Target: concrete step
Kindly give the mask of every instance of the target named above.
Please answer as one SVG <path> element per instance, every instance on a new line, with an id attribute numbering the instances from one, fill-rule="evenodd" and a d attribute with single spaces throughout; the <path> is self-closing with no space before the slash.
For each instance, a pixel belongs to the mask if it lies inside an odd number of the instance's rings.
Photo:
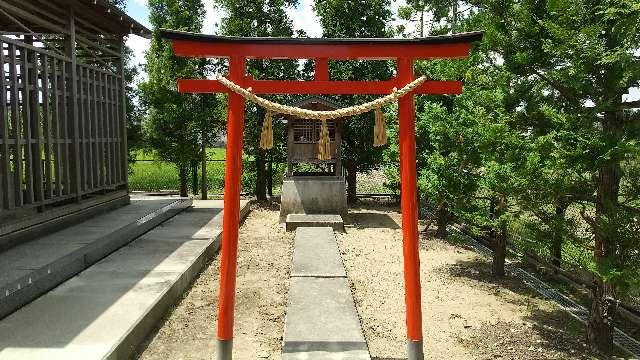
<path id="1" fill-rule="evenodd" d="M 344 223 L 342 218 L 340 215 L 320 214 L 290 214 L 286 216 L 286 231 L 294 231 L 300 227 L 327 227 L 331 228 L 335 231 L 344 232 Z"/>
<path id="2" fill-rule="evenodd" d="M 171 198 L 144 197 L 133 198 L 131 204 L 89 219 L 81 223 L 16 246 L 0 254 L 0 319 L 6 316 L 50 290 L 161 223 L 171 218 L 191 204 L 191 199 Z"/>
<path id="3" fill-rule="evenodd" d="M 343 265 L 339 254 L 335 236 L 331 228 L 299 227 L 296 231 L 293 268 L 291 276 L 283 343 L 283 360 L 370 360 L 367 344 L 364 338 Z"/>
<path id="4" fill-rule="evenodd" d="M 0 321 L 0 360 L 58 359 L 63 360 L 128 359 L 139 345 L 159 323 L 170 307 L 178 300 L 197 274 L 218 249 L 220 244 L 222 213 L 222 201 L 194 201 L 193 206 L 130 243 L 51 291 Z M 241 218 L 247 215 L 249 209 L 247 201 L 242 201 L 241 206 Z"/>

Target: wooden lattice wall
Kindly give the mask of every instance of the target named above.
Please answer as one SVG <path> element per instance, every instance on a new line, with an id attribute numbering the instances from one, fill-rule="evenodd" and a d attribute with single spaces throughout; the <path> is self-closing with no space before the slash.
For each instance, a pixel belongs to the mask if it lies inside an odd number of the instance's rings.
<path id="1" fill-rule="evenodd" d="M 74 199 L 79 201 L 83 196 L 101 191 L 126 187 L 127 179 L 127 164 L 126 131 L 123 77 L 121 69 L 95 66 L 79 63 L 74 56 L 69 56 L 31 45 L 28 40 L 0 35 L 2 75 L 1 79 L 4 90 L 0 92 L 0 209 L 7 211 L 32 207 L 43 209 L 47 205 Z"/>

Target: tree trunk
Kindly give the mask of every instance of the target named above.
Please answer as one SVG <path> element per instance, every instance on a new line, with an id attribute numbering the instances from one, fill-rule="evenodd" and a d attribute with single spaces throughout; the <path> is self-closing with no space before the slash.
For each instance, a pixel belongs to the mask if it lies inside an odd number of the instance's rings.
<path id="1" fill-rule="evenodd" d="M 267 169 L 268 173 L 267 182 L 267 192 L 269 196 L 269 197 L 273 197 L 273 161 L 270 159 L 268 163 L 268 167 Z"/>
<path id="2" fill-rule="evenodd" d="M 497 235 L 494 242 L 494 250 L 492 268 L 492 274 L 497 277 L 503 277 L 505 274 L 505 260 L 506 256 L 507 234 L 506 224 L 500 224 L 500 230 Z"/>
<path id="3" fill-rule="evenodd" d="M 209 118 L 205 115 L 202 116 L 201 129 L 201 160 L 200 158 L 201 166 L 201 200 L 208 200 L 207 165 L 207 149 L 208 143 L 207 139 L 208 129 L 207 123 Z M 200 96 L 201 108 L 204 114 L 206 114 L 206 107 L 205 96 L 204 94 Z"/>
<path id="4" fill-rule="evenodd" d="M 197 169 L 198 171 L 198 165 L 197 161 L 192 161 L 191 163 L 192 177 L 192 194 L 197 195 L 199 190 L 198 187 L 198 174 Z"/>
<path id="5" fill-rule="evenodd" d="M 496 198 L 492 196 L 490 200 L 489 211 L 489 220 L 491 221 L 491 225 L 489 233 L 489 240 L 491 244 L 495 244 L 496 234 L 496 226 L 494 222 L 496 218 Z"/>
<path id="6" fill-rule="evenodd" d="M 255 159 L 256 167 L 256 173 L 255 196 L 258 201 L 263 201 L 267 199 L 266 194 L 266 166 L 265 155 L 264 151 L 259 149 L 256 154 L 256 161 Z"/>
<path id="7" fill-rule="evenodd" d="M 357 192 L 356 175 L 357 173 L 355 169 L 351 168 L 347 168 L 347 175 L 346 179 L 347 183 L 347 199 L 348 203 L 352 204 L 357 202 Z"/>
<path id="8" fill-rule="evenodd" d="M 562 259 L 563 231 L 562 233 L 561 229 L 564 219 L 566 208 L 565 204 L 556 205 L 555 211 L 554 224 L 552 244 L 551 243 L 552 264 L 558 267 L 561 267 Z"/>
<path id="9" fill-rule="evenodd" d="M 208 199 L 208 190 L 207 167 L 207 163 L 206 146 L 203 140 L 202 148 L 201 169 L 201 177 L 202 175 L 201 182 L 201 199 L 206 200 Z"/>
<path id="10" fill-rule="evenodd" d="M 619 160 L 614 160 L 600 167 L 598 174 L 598 186 L 596 200 L 596 219 L 594 231 L 594 257 L 596 264 L 602 266 L 610 262 L 615 255 L 615 236 L 603 230 L 604 223 L 615 218 L 618 203 L 619 189 L 621 177 L 621 170 Z M 612 331 L 616 307 L 613 285 L 596 276 L 592 285 L 592 302 L 590 316 L 587 325 L 587 336 L 589 344 L 592 350 L 603 354 L 610 354 L 613 347 Z M 602 124 L 603 132 L 606 137 L 618 140 L 622 135 L 622 114 L 618 112 L 605 112 Z"/>
<path id="11" fill-rule="evenodd" d="M 505 274 L 505 262 L 506 256 L 507 234 L 507 225 L 505 221 L 499 219 L 499 229 L 496 234 L 493 246 L 493 251 L 492 274 L 496 277 L 503 277 Z M 501 216 L 504 212 L 505 208 L 505 198 L 500 198 L 497 205 L 497 217 Z"/>
<path id="12" fill-rule="evenodd" d="M 179 166 L 179 170 L 180 192 L 180 196 L 183 197 L 188 197 L 188 166 L 186 165 L 182 164 L 180 165 Z"/>
<path id="13" fill-rule="evenodd" d="M 442 239 L 446 239 L 448 235 L 447 230 L 447 226 L 449 221 L 449 217 L 448 208 L 446 202 L 442 203 L 438 210 L 437 219 L 437 224 L 436 237 Z"/>

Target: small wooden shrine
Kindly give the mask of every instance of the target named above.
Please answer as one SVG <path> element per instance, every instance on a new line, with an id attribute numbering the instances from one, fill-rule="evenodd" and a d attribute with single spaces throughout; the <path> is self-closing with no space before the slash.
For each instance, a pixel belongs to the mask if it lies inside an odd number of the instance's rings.
<path id="1" fill-rule="evenodd" d="M 322 121 L 298 118 L 293 116 L 284 116 L 288 124 L 287 153 L 287 175 L 283 182 L 281 201 L 281 218 L 283 222 L 288 214 L 327 214 L 346 215 L 347 210 L 346 195 L 346 185 L 341 164 L 341 136 L 344 119 L 326 120 L 330 149 L 329 156 L 322 160 L 319 155 Z M 340 104 L 322 96 L 310 96 L 290 105 L 296 107 L 318 111 L 331 111 L 344 107 Z"/>
<path id="2" fill-rule="evenodd" d="M 331 120 L 327 121 L 330 143 L 330 159 L 322 160 L 318 159 L 318 152 L 321 128 L 321 121 L 299 118 L 287 115 L 288 128 L 287 149 L 287 176 L 331 176 L 342 177 L 341 154 L 341 141 L 342 119 Z M 292 106 L 318 111 L 329 111 L 339 109 L 343 106 L 329 99 L 319 96 L 310 96 L 292 104 Z M 315 172 L 308 169 L 295 169 L 300 164 L 313 165 Z"/>

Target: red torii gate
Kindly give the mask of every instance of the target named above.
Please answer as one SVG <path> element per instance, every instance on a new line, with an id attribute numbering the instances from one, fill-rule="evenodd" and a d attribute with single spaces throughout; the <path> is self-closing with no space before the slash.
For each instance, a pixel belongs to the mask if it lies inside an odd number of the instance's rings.
<path id="1" fill-rule="evenodd" d="M 229 58 L 228 79 L 245 88 L 251 87 L 254 94 L 388 94 L 395 88 L 401 88 L 414 80 L 413 64 L 416 59 L 464 58 L 468 56 L 472 43 L 482 39 L 482 33 L 478 32 L 413 39 L 242 38 L 218 36 L 163 30 L 161 36 L 172 41 L 175 56 L 187 57 Z M 245 99 L 215 80 L 201 79 L 179 79 L 178 91 L 185 93 L 228 93 L 228 115 L 221 267 L 218 319 L 218 359 L 227 360 L 232 359 L 232 347 L 234 315 L 240 197 L 240 179 L 242 168 L 242 154 Z M 408 354 L 410 360 L 423 360 L 418 220 L 417 196 L 414 94 L 461 94 L 463 84 L 459 81 L 426 81 L 411 93 L 398 100 L 399 131 L 404 272 Z M 310 81 L 255 80 L 246 74 L 246 58 L 291 59 L 313 59 L 315 63 L 315 79 Z M 386 81 L 329 81 L 328 62 L 330 60 L 397 60 L 397 77 Z"/>

